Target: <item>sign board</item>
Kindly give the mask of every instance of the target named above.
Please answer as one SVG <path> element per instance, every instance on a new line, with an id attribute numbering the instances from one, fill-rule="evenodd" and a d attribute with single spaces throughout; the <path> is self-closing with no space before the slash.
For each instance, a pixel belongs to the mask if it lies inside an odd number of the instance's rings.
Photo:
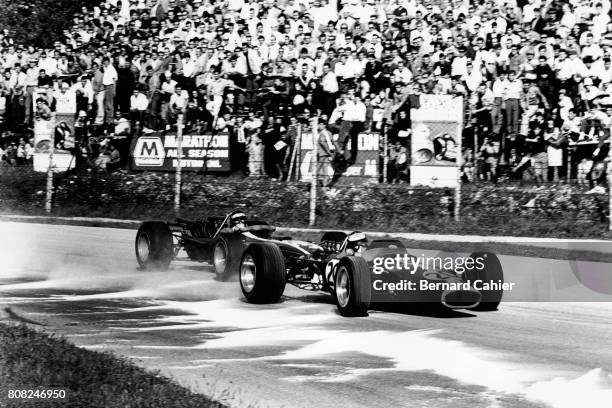
<path id="1" fill-rule="evenodd" d="M 72 154 L 68 152 L 60 151 L 55 151 L 53 155 L 53 169 L 55 173 L 62 172 L 66 171 L 70 169 L 74 169 L 76 165 L 76 157 Z M 49 154 L 37 154 L 35 153 L 33 157 L 33 167 L 34 171 L 41 172 L 47 172 L 49 167 Z"/>
<path id="2" fill-rule="evenodd" d="M 34 153 L 49 153 L 53 144 L 54 131 L 53 120 L 34 120 Z"/>
<path id="3" fill-rule="evenodd" d="M 410 177 L 412 185 L 418 185 L 427 186 L 435 188 L 441 188 L 445 187 L 450 188 L 455 187 L 457 182 L 457 171 L 456 167 L 446 166 L 410 166 Z M 418 183 L 413 182 L 415 179 Z"/>
<path id="4" fill-rule="evenodd" d="M 229 133 L 220 133 L 215 135 L 211 134 L 195 135 L 183 135 L 182 146 L 182 158 L 181 163 L 182 171 L 227 172 L 231 170 L 229 148 Z M 165 135 L 155 135 L 141 136 L 132 141 L 131 152 L 131 166 L 133 170 L 166 171 L 174 171 L 178 163 L 177 136 L 169 134 Z"/>
<path id="5" fill-rule="evenodd" d="M 348 167 L 338 182 L 358 183 L 378 182 L 379 171 L 378 166 L 380 148 L 379 143 L 381 137 L 378 132 L 366 132 L 358 134 L 358 151 L 355 164 Z M 313 165 L 315 160 L 313 156 L 313 134 L 309 131 L 302 132 L 301 145 L 300 179 L 303 181 L 310 181 L 312 177 L 312 173 Z M 330 163 L 319 169 L 319 177 L 326 178 L 332 178 L 334 171 Z M 351 146 L 350 140 L 346 150 L 350 152 Z"/>
<path id="6" fill-rule="evenodd" d="M 57 114 L 70 114 L 75 115 L 77 107 L 76 98 L 76 92 L 72 89 L 70 89 L 65 92 L 61 91 L 55 91 L 53 95 L 56 103 L 55 110 Z"/>
<path id="7" fill-rule="evenodd" d="M 434 187 L 456 187 L 458 179 L 457 174 L 459 166 L 460 146 L 460 139 L 462 135 L 463 109 L 463 98 L 446 95 L 421 95 L 419 108 L 411 110 L 412 131 L 411 148 L 411 171 L 410 175 L 411 185 L 422 185 Z M 447 170 L 438 168 L 446 166 Z"/>
<path id="8" fill-rule="evenodd" d="M 33 167 L 34 171 L 41 172 L 47 172 L 49 167 L 49 156 L 51 149 L 55 142 L 56 131 L 52 120 L 36 120 L 34 123 L 34 144 Z M 55 172 L 62 172 L 75 167 L 76 161 L 72 153 L 62 150 L 54 149 L 53 158 L 53 167 Z"/>

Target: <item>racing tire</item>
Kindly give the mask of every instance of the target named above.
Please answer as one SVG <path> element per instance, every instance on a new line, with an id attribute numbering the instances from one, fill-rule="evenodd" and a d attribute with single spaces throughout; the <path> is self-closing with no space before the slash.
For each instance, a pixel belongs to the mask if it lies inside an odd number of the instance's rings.
<path id="1" fill-rule="evenodd" d="M 365 259 L 351 256 L 342 258 L 337 267 L 334 282 L 334 297 L 337 308 L 341 315 L 347 317 L 366 316 L 371 300 L 371 282 L 370 269 Z"/>
<path id="2" fill-rule="evenodd" d="M 274 244 L 262 242 L 263 243 L 252 243 L 244 252 L 239 267 L 239 279 L 242 292 L 246 299 L 250 303 L 261 304 L 274 303 L 278 302 L 284 291 L 286 283 L 286 270 L 284 257 L 279 247 Z"/>
<path id="3" fill-rule="evenodd" d="M 215 243 L 213 247 L 212 258 L 212 263 L 215 271 L 216 279 L 223 281 L 227 280 L 230 275 L 229 258 L 229 248 L 226 241 L 223 239 L 218 239 Z"/>
<path id="4" fill-rule="evenodd" d="M 174 249 L 172 233 L 169 227 L 166 223 L 158 221 L 149 221 L 143 223 L 138 230 L 135 241 L 135 249 L 137 261 L 140 267 L 145 270 L 167 270 L 174 256 Z"/>
<path id="5" fill-rule="evenodd" d="M 470 255 L 471 259 L 483 258 L 484 268 L 480 270 L 474 269 L 468 270 L 462 275 L 463 281 L 470 281 L 481 280 L 487 282 L 503 283 L 504 279 L 502 266 L 498 258 L 495 254 L 488 252 L 475 252 Z M 477 311 L 493 311 L 497 310 L 503 296 L 503 289 L 498 290 L 479 290 L 481 297 L 481 301 L 478 306 L 471 309 Z"/>

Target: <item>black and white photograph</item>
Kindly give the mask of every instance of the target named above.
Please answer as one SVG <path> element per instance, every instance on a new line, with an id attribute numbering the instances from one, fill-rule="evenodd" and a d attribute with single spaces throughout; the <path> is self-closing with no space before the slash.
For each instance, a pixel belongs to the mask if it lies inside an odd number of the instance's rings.
<path id="1" fill-rule="evenodd" d="M 0 0 L 0 408 L 612 408 L 612 0 Z"/>

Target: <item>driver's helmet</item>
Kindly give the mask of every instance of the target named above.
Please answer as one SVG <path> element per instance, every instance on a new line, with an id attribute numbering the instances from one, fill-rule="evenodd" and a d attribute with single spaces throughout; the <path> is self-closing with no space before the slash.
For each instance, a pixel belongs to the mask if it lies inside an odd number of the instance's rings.
<path id="1" fill-rule="evenodd" d="M 359 231 L 356 231 L 349 234 L 347 238 L 347 244 L 346 249 L 351 250 L 356 253 L 361 252 L 366 246 L 368 241 L 364 233 Z"/>
<path id="2" fill-rule="evenodd" d="M 246 216 L 244 213 L 240 212 L 236 212 L 230 216 L 230 227 L 237 227 L 235 226 L 244 227 L 246 224 Z"/>

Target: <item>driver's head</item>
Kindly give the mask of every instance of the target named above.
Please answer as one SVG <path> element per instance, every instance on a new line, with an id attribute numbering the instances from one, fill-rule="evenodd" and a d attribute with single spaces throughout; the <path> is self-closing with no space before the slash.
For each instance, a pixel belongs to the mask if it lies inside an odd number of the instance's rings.
<path id="1" fill-rule="evenodd" d="M 359 231 L 355 231 L 350 234 L 347 238 L 347 251 L 351 250 L 355 253 L 359 253 L 363 251 L 367 244 L 367 239 L 364 233 Z"/>
<path id="2" fill-rule="evenodd" d="M 236 212 L 230 216 L 230 226 L 233 227 L 237 226 L 244 227 L 246 226 L 246 216 L 244 213 L 240 212 Z"/>

